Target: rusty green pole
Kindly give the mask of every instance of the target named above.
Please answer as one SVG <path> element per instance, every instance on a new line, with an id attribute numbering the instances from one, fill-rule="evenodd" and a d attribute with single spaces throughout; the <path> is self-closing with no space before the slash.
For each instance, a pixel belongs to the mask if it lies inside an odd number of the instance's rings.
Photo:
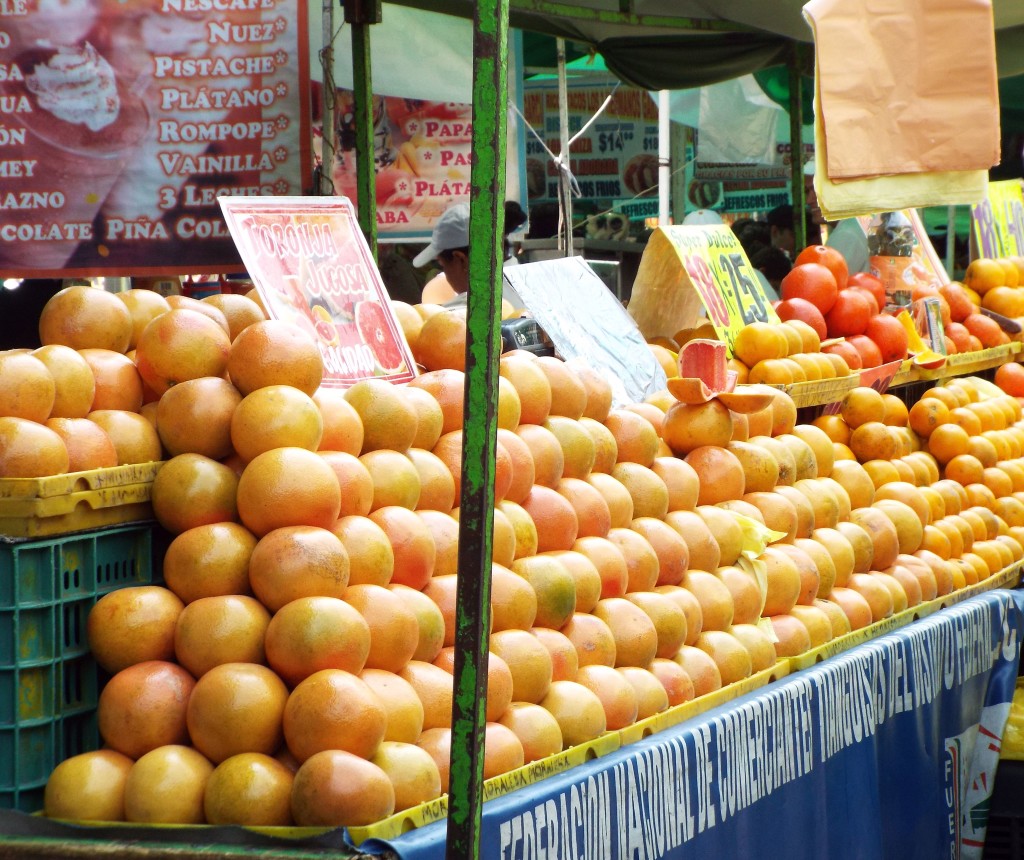
<path id="1" fill-rule="evenodd" d="M 505 186 L 508 0 L 477 0 L 474 22 L 474 59 L 469 278 L 460 515 L 450 776 L 446 855 L 449 860 L 475 860 L 479 855 L 481 822 L 491 580 L 498 373 L 500 346 L 502 236 Z"/>
<path id="2" fill-rule="evenodd" d="M 381 21 L 381 0 L 348 0 L 344 4 L 345 20 L 351 29 L 356 140 L 355 145 L 357 174 L 358 218 L 360 226 L 375 260 L 377 256 L 377 235 L 375 173 L 374 120 L 371 63 L 370 26 Z"/>
<path id="3" fill-rule="evenodd" d="M 791 150 L 791 183 L 796 254 L 807 246 L 806 213 L 806 199 L 804 183 L 802 142 L 803 110 L 802 52 L 799 45 L 795 45 L 789 65 L 789 107 Z"/>

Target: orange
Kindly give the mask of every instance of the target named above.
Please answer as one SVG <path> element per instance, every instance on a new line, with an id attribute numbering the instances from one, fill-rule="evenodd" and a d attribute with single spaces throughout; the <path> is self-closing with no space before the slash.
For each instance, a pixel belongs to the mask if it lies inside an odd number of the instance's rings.
<path id="1" fill-rule="evenodd" d="M 947 462 L 943 472 L 944 478 L 953 480 L 965 486 L 982 482 L 984 468 L 977 458 L 969 454 L 962 454 L 954 457 Z"/>
<path id="2" fill-rule="evenodd" d="M 536 597 L 537 609 L 533 623 L 539 626 L 558 629 L 566 623 L 576 609 L 576 595 L 575 578 L 572 572 L 563 565 L 558 556 L 552 553 L 547 553 L 514 560 L 512 567 L 513 572 L 524 579 L 531 587 Z"/>
<path id="3" fill-rule="evenodd" d="M 418 419 L 417 410 L 404 395 L 404 391 L 388 382 L 377 379 L 367 379 L 357 383 L 346 390 L 344 397 L 358 414 L 362 423 L 364 434 L 361 453 L 384 448 L 403 452 L 411 447 L 417 435 Z"/>
<path id="4" fill-rule="evenodd" d="M 175 652 L 178 662 L 198 679 L 215 666 L 227 663 L 265 663 L 264 638 L 270 618 L 269 612 L 255 598 L 242 595 L 223 595 L 197 599 L 184 608 L 178 618 L 175 630 Z"/>
<path id="5" fill-rule="evenodd" d="M 125 820 L 147 824 L 202 824 L 205 820 L 203 801 L 207 782 L 214 768 L 208 759 L 193 748 L 176 744 L 162 746 L 145 754 L 132 767 L 125 782 L 124 797 Z"/>
<path id="6" fill-rule="evenodd" d="M 452 715 L 453 683 L 453 676 L 435 664 L 412 660 L 399 674 L 415 691 L 422 704 L 423 710 L 423 733 L 435 728 L 450 728 Z"/>
<path id="7" fill-rule="evenodd" d="M 454 497 L 454 486 L 447 468 L 433 456 L 434 462 L 426 462 L 425 457 L 433 457 L 428 452 L 420 452 L 413 456 L 385 449 L 380 449 L 364 453 L 359 459 L 370 476 L 373 487 L 372 511 L 392 504 L 415 510 L 421 497 L 420 463 L 436 493 L 433 503 L 441 503 L 437 489 L 437 479 L 447 480 L 442 488 L 449 500 Z M 432 507 L 429 503 L 423 507 Z"/>
<path id="8" fill-rule="evenodd" d="M 595 561 L 581 551 L 569 550 L 571 551 L 558 551 L 545 554 L 557 559 L 573 577 L 575 585 L 575 612 L 589 613 L 601 598 L 605 583 Z M 580 548 L 584 548 L 589 539 L 583 539 L 584 543 Z M 620 583 L 624 588 L 624 581 L 620 579 Z M 532 625 L 518 625 L 525 628 Z"/>
<path id="9" fill-rule="evenodd" d="M 567 499 L 551 488 L 536 484 L 521 505 L 536 525 L 538 539 L 537 552 L 571 549 L 578 533 L 579 523 L 575 510 Z"/>
<path id="10" fill-rule="evenodd" d="M 230 436 L 232 445 L 244 462 L 249 462 L 257 456 L 272 449 L 290 447 L 317 451 L 323 432 L 323 421 L 320 411 L 312 399 L 298 389 L 287 385 L 269 385 L 255 390 L 240 400 L 230 418 Z"/>
<path id="11" fill-rule="evenodd" d="M 867 386 L 860 386 L 849 391 L 843 399 L 840 409 L 840 415 L 852 430 L 868 422 L 883 422 L 885 415 L 885 400 L 879 392 Z"/>
<path id="12" fill-rule="evenodd" d="M 623 485 L 629 493 L 633 503 L 633 517 L 651 516 L 657 519 L 664 519 L 669 510 L 669 492 L 665 481 L 653 470 L 639 464 L 627 462 L 619 462 L 612 468 L 611 475 Z"/>
<path id="13" fill-rule="evenodd" d="M 356 675 L 363 670 L 370 648 L 370 628 L 358 611 L 345 601 L 331 597 L 307 597 L 294 600 L 279 609 L 267 627 L 265 642 L 267 662 L 282 679 L 292 687 L 310 675 L 322 669 L 342 669 Z"/>
<path id="14" fill-rule="evenodd" d="M 635 604 L 622 598 L 613 597 L 602 599 L 593 611 L 594 616 L 605 622 L 612 634 L 615 645 L 615 666 L 634 666 L 646 668 L 656 656 L 659 642 L 657 630 L 650 616 L 641 608 Z"/>
<path id="15" fill-rule="evenodd" d="M 407 665 L 419 647 L 420 627 L 416 614 L 402 597 L 394 591 L 375 585 L 350 586 L 344 600 L 359 612 L 368 625 L 370 633 L 369 650 L 365 664 L 369 668 L 385 669 L 397 673 Z"/>
<path id="16" fill-rule="evenodd" d="M 577 539 L 572 547 L 573 551 L 586 557 L 596 568 L 601 580 L 600 597 L 620 597 L 625 594 L 628 586 L 629 571 L 624 554 L 617 544 L 605 538 L 594 536 L 586 536 Z M 581 604 L 577 604 L 577 612 Z"/>
<path id="17" fill-rule="evenodd" d="M 174 656 L 174 629 L 183 607 L 182 602 L 168 589 L 157 586 L 135 586 L 115 590 L 101 597 L 89 612 L 86 632 L 92 656 L 105 671 L 112 674 L 136 663 L 153 660 L 171 660 Z"/>
<path id="18" fill-rule="evenodd" d="M 983 296 L 987 292 L 993 288 L 1006 285 L 1006 278 L 1007 272 L 999 261 L 983 257 L 974 259 L 970 262 L 964 275 L 963 284 Z"/>
<path id="19" fill-rule="evenodd" d="M 872 543 L 873 549 L 873 558 L 872 565 L 874 569 L 883 570 L 889 567 L 895 560 L 900 551 L 898 531 L 892 521 L 879 509 L 874 507 L 855 509 L 850 516 L 850 522 L 860 526 L 866 531 Z"/>
<path id="20" fill-rule="evenodd" d="M 331 450 L 319 450 L 318 455 L 332 468 L 340 487 L 345 487 L 341 497 L 341 505 L 338 514 L 339 518 L 351 516 L 364 516 L 370 512 L 374 498 L 374 483 L 369 471 L 359 458 L 349 453 Z"/>
<path id="21" fill-rule="evenodd" d="M 577 682 L 595 694 L 601 702 L 605 712 L 607 730 L 621 729 L 633 724 L 637 720 L 638 702 L 636 691 L 624 675 L 609 667 L 598 665 L 591 665 L 582 668 L 578 674 Z"/>
<path id="22" fill-rule="evenodd" d="M 73 756 L 58 764 L 47 779 L 43 801 L 43 813 L 47 818 L 83 821 L 124 821 L 124 789 L 129 771 L 134 763 L 126 756 L 109 748 Z"/>
<path id="23" fill-rule="evenodd" d="M 521 505 L 506 500 L 498 503 L 498 507 L 506 516 L 512 524 L 515 540 L 515 557 L 518 558 L 537 553 L 538 536 L 536 527 L 531 517 Z"/>
<path id="24" fill-rule="evenodd" d="M 247 296 L 231 293 L 219 293 L 204 297 L 201 301 L 206 304 L 211 305 L 221 311 L 228 323 L 230 337 L 233 342 L 241 332 L 248 326 L 268 319 L 260 304 Z"/>
<path id="25" fill-rule="evenodd" d="M 788 353 L 788 342 L 779 330 L 767 323 L 761 322 L 753 322 L 739 330 L 734 341 L 733 348 L 734 355 L 748 367 L 752 368 L 763 360 L 783 359 Z"/>
<path id="26" fill-rule="evenodd" d="M 633 502 L 632 497 L 626 487 L 610 475 L 602 473 L 593 473 L 587 477 L 586 481 L 600 493 L 608 507 L 610 518 L 610 527 L 627 527 L 633 518 Z"/>
<path id="27" fill-rule="evenodd" d="M 721 447 L 710 445 L 703 445 L 688 452 L 684 459 L 697 473 L 700 484 L 698 499 L 698 505 L 713 504 L 732 499 L 738 499 L 743 495 L 745 478 L 741 463 L 735 455 Z"/>
<path id="28" fill-rule="evenodd" d="M 465 370 L 466 353 L 466 313 L 463 309 L 451 310 L 447 309 L 432 315 L 424 321 L 413 354 L 415 361 L 429 371 L 445 369 Z"/>
<path id="29" fill-rule="evenodd" d="M 428 596 L 422 592 L 400 584 L 393 584 L 388 587 L 390 591 L 397 595 L 407 608 L 411 610 L 416 619 L 418 627 L 417 645 L 412 659 L 427 662 L 434 660 L 443 649 L 446 632 L 444 616 L 437 604 Z"/>
<path id="30" fill-rule="evenodd" d="M 64 345 L 54 344 L 41 347 L 29 355 L 41 361 L 48 371 L 54 386 L 54 397 L 52 405 L 46 417 L 83 418 L 91 411 L 95 390 L 95 380 L 92 369 L 78 351 Z M 34 365 L 23 361 L 15 361 L 15 353 L 0 353 L 0 390 L 5 401 L 13 389 L 8 389 L 8 381 L 18 386 L 32 385 L 30 399 L 27 404 L 34 413 L 41 414 L 48 384 L 42 374 L 31 372 L 38 369 Z M 26 372 L 9 378 L 4 371 L 4 367 L 19 368 Z M 0 411 L 7 412 L 9 405 L 0 406 Z M 40 399 L 36 405 L 31 402 L 36 399 Z"/>
<path id="31" fill-rule="evenodd" d="M 366 584 L 385 585 L 390 582 L 394 567 L 394 552 L 387 534 L 375 521 L 363 516 L 353 515 L 340 518 L 332 528 L 333 533 L 341 540 L 349 559 L 349 577 L 348 581 L 349 585 Z"/>
<path id="32" fill-rule="evenodd" d="M 393 673 L 377 669 L 364 669 L 359 676 L 370 688 L 377 697 L 386 712 L 386 729 L 383 741 L 394 741 L 414 744 L 423 730 L 424 708 L 416 691 L 410 683 L 403 678 Z"/>
<path id="33" fill-rule="evenodd" d="M 698 697 L 722 688 L 722 678 L 721 673 L 717 665 L 710 655 L 697 647 L 684 645 L 674 657 L 674 661 L 681 666 L 692 681 L 694 695 Z"/>
<path id="34" fill-rule="evenodd" d="M 1024 366 L 1016 362 L 1009 362 L 1000 366 L 995 372 L 994 381 L 1002 390 L 1015 397 L 1024 396 Z"/>
<path id="35" fill-rule="evenodd" d="M 439 511 L 422 509 L 415 511 L 429 531 L 435 547 L 435 561 L 432 577 L 457 573 L 459 523 L 451 514 Z M 508 519 L 495 508 L 494 529 L 494 543 L 493 560 L 502 564 L 509 563 L 514 558 L 515 542 L 514 533 Z M 503 554 L 503 561 L 498 559 L 498 554 Z"/>
<path id="36" fill-rule="evenodd" d="M 809 301 L 823 314 L 827 314 L 836 302 L 839 286 L 833 270 L 819 262 L 813 260 L 796 264 L 780 283 L 780 297 L 784 300 L 799 298 Z"/>
<path id="37" fill-rule="evenodd" d="M 83 349 L 78 352 L 92 370 L 95 382 L 94 397 L 91 410 L 114 409 L 136 412 L 141 408 L 143 401 L 143 383 L 136 367 L 132 360 L 122 353 L 110 350 L 98 349 Z"/>
<path id="38" fill-rule="evenodd" d="M 310 675 L 296 686 L 288 698 L 283 713 L 284 737 L 289 749 L 299 761 L 304 761 L 316 753 L 329 749 L 343 750 L 364 758 L 372 758 L 384 738 L 387 714 L 379 699 L 366 682 L 349 672 L 338 669 L 324 669 Z"/>
<path id="39" fill-rule="evenodd" d="M 345 596 L 349 580 L 349 562 L 348 555 L 340 539 L 327 529 L 309 526 L 286 526 L 269 532 L 259 540 L 251 554 L 249 566 L 249 576 L 253 592 L 271 612 L 276 612 L 287 603 L 302 597 L 322 596 L 339 598 Z"/>
<path id="40" fill-rule="evenodd" d="M 529 449 L 534 463 L 535 483 L 543 486 L 554 487 L 563 476 L 565 469 L 565 455 L 559 438 L 546 426 L 522 424 L 514 431 Z M 584 442 L 579 448 L 585 448 Z"/>
<path id="41" fill-rule="evenodd" d="M 411 304 L 403 301 L 392 299 L 391 305 L 410 350 L 416 345 L 423 325 L 424 319 Z"/>
<path id="42" fill-rule="evenodd" d="M 980 313 L 969 314 L 963 321 L 963 324 L 970 334 L 978 338 L 983 348 L 989 348 L 1009 342 L 1009 338 L 996 321 Z"/>
<path id="43" fill-rule="evenodd" d="M 690 555 L 688 546 L 681 533 L 665 522 L 649 517 L 642 517 L 632 520 L 631 528 L 646 540 L 654 552 L 658 560 L 658 577 L 656 585 L 676 585 L 682 580 L 689 564 Z"/>
<path id="44" fill-rule="evenodd" d="M 164 555 L 162 570 L 165 584 L 186 604 L 203 597 L 233 594 L 249 594 L 250 590 L 248 570 L 251 554 L 257 542 L 255 537 L 239 523 L 222 522 L 198 526 L 181 533 L 172 540 Z"/>
<path id="45" fill-rule="evenodd" d="M 495 718 L 499 720 L 511 701 L 538 703 L 546 694 L 552 681 L 553 663 L 550 652 L 538 638 L 525 631 L 509 629 L 492 633 L 490 640 L 490 658 L 499 658 L 499 664 L 506 667 L 510 677 L 509 697 Z M 497 708 L 492 707 L 490 689 L 488 695 L 488 720 Z"/>
<path id="46" fill-rule="evenodd" d="M 231 344 L 227 370 L 234 385 L 244 396 L 260 388 L 272 385 L 286 385 L 296 388 L 311 397 L 317 390 L 323 377 L 323 363 L 318 346 L 307 332 L 289 323 L 274 319 L 268 319 L 250 324 L 235 336 Z"/>
<path id="47" fill-rule="evenodd" d="M 526 497 L 535 482 L 536 472 L 533 456 L 529 445 L 519 436 L 511 430 L 499 427 L 497 431 L 497 444 L 503 448 L 508 455 L 511 465 L 511 479 L 504 495 L 505 499 L 520 504 Z"/>
<path id="48" fill-rule="evenodd" d="M 154 480 L 151 493 L 154 516 L 163 527 L 175 534 L 202 525 L 220 522 L 237 521 L 236 493 L 240 484 L 239 478 L 229 467 L 200 454 L 185 453 L 172 458 L 161 467 Z"/>
<path id="49" fill-rule="evenodd" d="M 596 456 L 596 447 L 594 439 L 585 427 L 577 420 L 552 414 L 542 426 L 553 434 L 561 447 L 563 455 L 562 477 L 577 478 L 586 478 L 592 470 Z M 652 442 L 651 449 L 656 451 L 657 441 L 656 435 Z"/>
<path id="50" fill-rule="evenodd" d="M 461 370 L 441 369 L 422 374 L 409 383 L 408 388 L 422 390 L 432 395 L 440 407 L 443 418 L 440 435 L 462 429 L 463 423 L 463 408 L 465 375 Z"/>
<path id="51" fill-rule="evenodd" d="M 582 417 L 587 403 L 587 390 L 574 370 L 561 359 L 550 356 L 540 356 L 535 363 L 547 378 L 551 390 L 552 398 L 550 414 L 565 416 L 577 420 Z"/>
<path id="52" fill-rule="evenodd" d="M 267 667 L 249 663 L 225 663 L 211 669 L 198 680 L 188 700 L 187 714 L 188 730 L 194 746 L 215 764 L 239 753 L 256 752 L 272 755 L 282 743 L 282 720 L 288 693 L 283 681 Z"/>
<path id="53" fill-rule="evenodd" d="M 387 773 L 377 765 L 360 757 L 338 749 L 326 749 L 309 757 L 296 772 L 292 790 L 292 810 L 296 824 L 303 826 L 329 827 L 350 826 L 367 826 L 391 815 L 395 810 L 395 789 Z"/>
<path id="54" fill-rule="evenodd" d="M 662 429 L 662 437 L 676 455 L 683 456 L 700 446 L 709 445 L 723 447 L 728 444 L 732 436 L 733 420 L 730 411 L 716 398 L 705 403 L 692 405 L 678 403 L 670 408 L 666 414 Z"/>
<path id="55" fill-rule="evenodd" d="M 326 388 L 320 388 L 311 396 L 320 411 L 323 428 L 319 449 L 326 451 L 336 451 L 358 456 L 362 448 L 364 435 L 361 418 L 354 408 L 345 398 L 344 393 L 338 390 Z"/>
<path id="56" fill-rule="evenodd" d="M 636 720 L 638 722 L 665 710 L 669 707 L 669 699 L 667 691 L 658 678 L 652 671 L 635 667 L 620 667 L 616 671 L 623 676 L 633 688 L 638 706 Z"/>
<path id="57" fill-rule="evenodd" d="M 241 753 L 225 760 L 216 767 L 208 779 L 204 796 L 204 810 L 206 823 L 215 825 L 230 824 L 245 826 L 289 826 L 292 822 L 290 801 L 293 782 L 293 772 L 272 757 L 259 753 Z"/>
<path id="58" fill-rule="evenodd" d="M 341 493 L 335 473 L 323 459 L 311 451 L 293 446 L 269 450 L 258 455 L 246 465 L 237 485 L 237 511 L 242 523 L 259 537 L 276 528 L 297 525 L 305 525 L 329 528 L 336 522 L 341 504 Z"/>
<path id="59" fill-rule="evenodd" d="M 841 252 L 834 248 L 819 244 L 806 246 L 795 258 L 794 265 L 800 265 L 808 263 L 817 263 L 826 267 L 833 275 L 839 290 L 846 288 L 849 274 L 847 263 Z"/>
<path id="60" fill-rule="evenodd" d="M 439 769 L 429 753 L 412 743 L 384 742 L 371 761 L 385 772 L 393 786 L 395 799 L 394 810 L 398 812 L 432 800 L 440 796 L 442 788 Z"/>
<path id="61" fill-rule="evenodd" d="M 99 410 L 88 413 L 87 418 L 101 427 L 114 444 L 118 459 L 118 465 L 152 462 L 163 459 L 162 446 L 154 425 L 142 415 L 121 410 Z"/>
<path id="62" fill-rule="evenodd" d="M 686 641 L 688 634 L 688 628 L 686 616 L 681 606 L 668 595 L 652 591 L 627 593 L 626 599 L 642 610 L 648 617 L 654 626 L 657 638 L 656 657 L 672 657 Z M 758 609 L 760 597 L 758 594 Z"/>
<path id="63" fill-rule="evenodd" d="M 208 376 L 222 376 L 226 372 L 231 343 L 225 330 L 210 318 L 194 311 L 177 309 L 160 315 L 147 325 L 140 336 L 136 351 L 136 363 L 142 379 L 159 396 L 173 385 L 186 380 Z"/>
<path id="64" fill-rule="evenodd" d="M 674 660 L 658 658 L 652 662 L 650 671 L 662 686 L 665 691 L 670 707 L 692 700 L 695 694 L 693 682 L 687 672 Z"/>
<path id="65" fill-rule="evenodd" d="M 226 316 L 219 308 L 188 296 L 172 294 L 165 299 L 172 310 L 177 309 L 185 309 L 205 316 L 219 325 L 225 333 L 229 333 L 230 329 Z"/>
<path id="66" fill-rule="evenodd" d="M 660 456 L 655 458 L 650 468 L 665 484 L 669 494 L 668 511 L 691 510 L 696 506 L 699 493 L 699 478 L 691 465 L 675 457 Z"/>
<path id="67" fill-rule="evenodd" d="M 156 317 L 170 310 L 171 306 L 163 296 L 151 290 L 145 289 L 131 289 L 114 294 L 127 308 L 131 317 L 132 325 L 131 335 L 127 347 L 122 352 L 135 348 L 142 331 L 149 322 Z"/>
<path id="68" fill-rule="evenodd" d="M 67 472 L 76 472 L 118 466 L 117 450 L 107 433 L 98 425 L 84 418 L 49 418 L 44 425 L 57 434 L 64 443 L 68 456 Z"/>
<path id="69" fill-rule="evenodd" d="M 370 519 L 383 530 L 391 545 L 394 558 L 394 565 L 391 581 L 421 590 L 433 575 L 436 558 L 436 549 L 430 531 L 422 520 L 412 511 L 404 507 L 389 505 L 370 512 Z"/>
<path id="70" fill-rule="evenodd" d="M 56 384 L 47 365 L 35 355 L 26 352 L 4 351 L 0 353 L 0 417 L 17 417 L 40 423 L 45 422 L 52 413 L 56 396 Z"/>
<path id="71" fill-rule="evenodd" d="M 546 374 L 536 362 L 531 359 L 520 356 L 506 355 L 499 360 L 499 374 L 510 381 L 518 394 L 521 404 L 520 423 L 541 425 L 546 420 L 551 411 L 552 397 L 551 385 Z"/>
<path id="72" fill-rule="evenodd" d="M 771 616 L 770 620 L 776 640 L 775 649 L 778 657 L 793 657 L 798 656 L 811 649 L 813 643 L 806 625 L 801 620 L 790 614 L 787 613 Z"/>
<path id="73" fill-rule="evenodd" d="M 607 730 L 607 720 L 601 700 L 589 689 L 578 683 L 570 681 L 558 681 L 552 683 L 547 695 L 539 704 L 553 715 L 561 730 L 564 746 L 568 748 L 596 738 Z"/>
<path id="74" fill-rule="evenodd" d="M 718 668 L 722 684 L 725 685 L 739 681 L 749 676 L 754 671 L 750 652 L 744 644 L 729 632 L 712 630 L 701 633 L 698 637 L 695 646 L 709 655 Z"/>
<path id="75" fill-rule="evenodd" d="M 218 377 L 203 377 L 175 385 L 161 397 L 157 407 L 157 430 L 166 451 L 172 456 L 183 453 L 196 453 L 215 459 L 223 459 L 234 451 L 231 435 L 232 419 L 243 398 L 232 384 Z"/>
<path id="76" fill-rule="evenodd" d="M 573 359 L 566 363 L 577 375 L 584 386 L 587 396 L 586 405 L 584 409 L 583 416 L 600 422 L 604 421 L 612 407 L 613 391 L 611 384 L 605 376 L 593 368 L 582 359 Z"/>
<path id="77" fill-rule="evenodd" d="M 441 791 L 445 793 L 449 790 L 449 774 L 451 755 L 451 730 L 447 727 L 436 727 L 424 731 L 416 741 L 416 746 L 425 751 L 435 763 L 440 779 Z"/>
<path id="78" fill-rule="evenodd" d="M 499 722 L 514 733 L 522 745 L 525 763 L 536 761 L 561 752 L 563 747 L 562 731 L 559 724 L 551 712 L 538 705 L 526 702 L 513 702 L 506 711 Z"/>
<path id="79" fill-rule="evenodd" d="M 947 404 L 938 399 L 930 397 L 923 397 L 910 408 L 908 415 L 908 423 L 911 429 L 920 436 L 929 437 L 939 426 L 948 422 L 950 410 Z"/>
<path id="80" fill-rule="evenodd" d="M 594 664 L 614 666 L 616 661 L 616 642 L 611 630 L 605 622 L 594 615 L 576 612 L 560 631 L 571 641 L 577 653 L 577 663 L 579 667 Z"/>
<path id="81" fill-rule="evenodd" d="M 649 591 L 654 588 L 658 581 L 660 569 L 660 559 L 654 549 L 644 536 L 629 528 L 619 527 L 608 531 L 607 538 L 618 547 L 626 562 L 628 577 L 626 592 Z"/>
<path id="82" fill-rule="evenodd" d="M 160 746 L 187 742 L 188 732 L 186 724 L 187 706 L 196 683 L 190 674 L 178 665 L 164 661 L 145 661 L 127 667 L 114 675 L 100 693 L 96 715 L 99 733 L 107 747 L 135 759 Z"/>
<path id="83" fill-rule="evenodd" d="M 574 478 L 567 477 L 560 480 L 555 490 L 569 501 L 576 514 L 578 526 L 577 536 L 606 536 L 611 528 L 611 512 L 607 502 L 601 492 L 588 482 Z"/>
<path id="84" fill-rule="evenodd" d="M 133 319 L 125 303 L 119 300 L 117 296 L 102 289 L 80 286 L 74 286 L 63 289 L 51 297 L 44 306 L 39 319 L 39 337 L 42 345 L 61 344 L 77 349 L 94 348 L 108 349 L 123 353 L 129 348 L 133 330 Z"/>
<path id="85" fill-rule="evenodd" d="M 616 443 L 618 462 L 627 461 L 650 467 L 653 463 L 658 451 L 658 430 L 651 422 L 635 412 L 625 409 L 617 409 L 610 411 L 603 424 L 611 431 Z"/>
<path id="86" fill-rule="evenodd" d="M 564 633 L 547 628 L 535 627 L 529 631 L 547 650 L 551 658 L 552 668 L 551 680 L 574 680 L 579 669 L 579 658 L 573 643 Z"/>

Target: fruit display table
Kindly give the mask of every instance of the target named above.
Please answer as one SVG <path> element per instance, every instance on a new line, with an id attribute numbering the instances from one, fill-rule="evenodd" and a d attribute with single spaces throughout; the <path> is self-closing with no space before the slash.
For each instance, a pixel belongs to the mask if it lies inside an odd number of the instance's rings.
<path id="1" fill-rule="evenodd" d="M 985 811 L 998 759 L 998 737 L 1008 711 L 1018 667 L 1020 637 L 1024 631 L 1024 593 L 1000 589 L 970 599 L 735 700 L 686 723 L 484 805 L 482 858 L 575 857 L 599 858 L 743 856 L 770 833 L 773 854 L 792 858 L 979 856 L 984 839 Z M 445 824 L 441 822 L 404 834 L 387 845 L 405 860 L 428 860 L 444 856 Z M 968 810 L 963 831 L 955 824 L 963 808 Z"/>

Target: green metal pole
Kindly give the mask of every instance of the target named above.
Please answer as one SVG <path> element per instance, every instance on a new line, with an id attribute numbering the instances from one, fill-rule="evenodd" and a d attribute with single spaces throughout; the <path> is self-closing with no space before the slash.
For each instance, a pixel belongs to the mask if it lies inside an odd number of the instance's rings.
<path id="1" fill-rule="evenodd" d="M 370 22 L 358 21 L 350 24 L 352 38 L 354 106 L 355 110 L 357 183 L 358 199 L 358 219 L 372 255 L 377 259 L 377 226 L 374 158 L 375 154 L 372 80 L 371 69 Z"/>
<path id="2" fill-rule="evenodd" d="M 801 47 L 795 44 L 789 67 L 789 107 L 791 150 L 791 182 L 793 206 L 795 242 L 796 254 L 807 245 L 806 214 L 806 197 L 804 184 L 802 138 L 803 115 Z"/>
<path id="3" fill-rule="evenodd" d="M 502 246 L 506 147 L 508 0 L 478 0 L 474 21 L 474 56 L 470 236 L 463 454 L 462 463 L 451 753 L 446 857 L 450 860 L 472 860 L 479 857 L 481 823 L 490 607 L 498 373 Z"/>

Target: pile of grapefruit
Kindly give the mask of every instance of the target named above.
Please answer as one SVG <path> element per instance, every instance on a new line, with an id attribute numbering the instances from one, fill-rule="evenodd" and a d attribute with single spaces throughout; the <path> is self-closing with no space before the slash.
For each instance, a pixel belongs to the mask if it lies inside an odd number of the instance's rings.
<path id="1" fill-rule="evenodd" d="M 427 306 L 395 306 L 414 356 L 425 371 L 406 387 L 367 379 L 342 392 L 321 387 L 322 366 L 312 340 L 302 331 L 233 302 L 255 318 L 233 330 L 192 307 L 162 309 L 142 325 L 132 362 L 163 458 L 151 492 L 155 517 L 174 536 L 163 560 L 164 585 L 126 588 L 102 597 L 88 618 L 89 646 L 110 679 L 99 696 L 98 723 L 105 747 L 58 764 L 45 790 L 45 813 L 56 818 L 164 823 L 367 825 L 443 794 L 448 782 L 462 443 L 465 315 Z M 768 385 L 749 387 L 765 395 L 763 408 L 743 415 L 717 401 L 689 406 L 662 391 L 645 402 L 613 406 L 609 382 L 585 364 L 513 351 L 500 359 L 485 764 L 488 778 L 557 753 L 744 678 L 905 608 L 989 576 L 1023 554 L 1007 517 L 1016 511 L 1004 484 L 992 504 L 968 470 L 939 480 L 939 455 L 926 449 L 909 416 L 852 397 L 843 417 L 851 438 L 837 443 L 841 427 L 800 424 L 792 398 Z M 997 462 L 1022 457 L 1019 401 L 967 382 L 950 394 L 991 431 Z M 884 478 L 875 452 L 852 437 L 877 422 L 892 437 L 895 474 Z M 88 295 L 63 321 L 67 328 L 93 297 Z M 974 556 L 953 553 L 953 530 Z"/>

